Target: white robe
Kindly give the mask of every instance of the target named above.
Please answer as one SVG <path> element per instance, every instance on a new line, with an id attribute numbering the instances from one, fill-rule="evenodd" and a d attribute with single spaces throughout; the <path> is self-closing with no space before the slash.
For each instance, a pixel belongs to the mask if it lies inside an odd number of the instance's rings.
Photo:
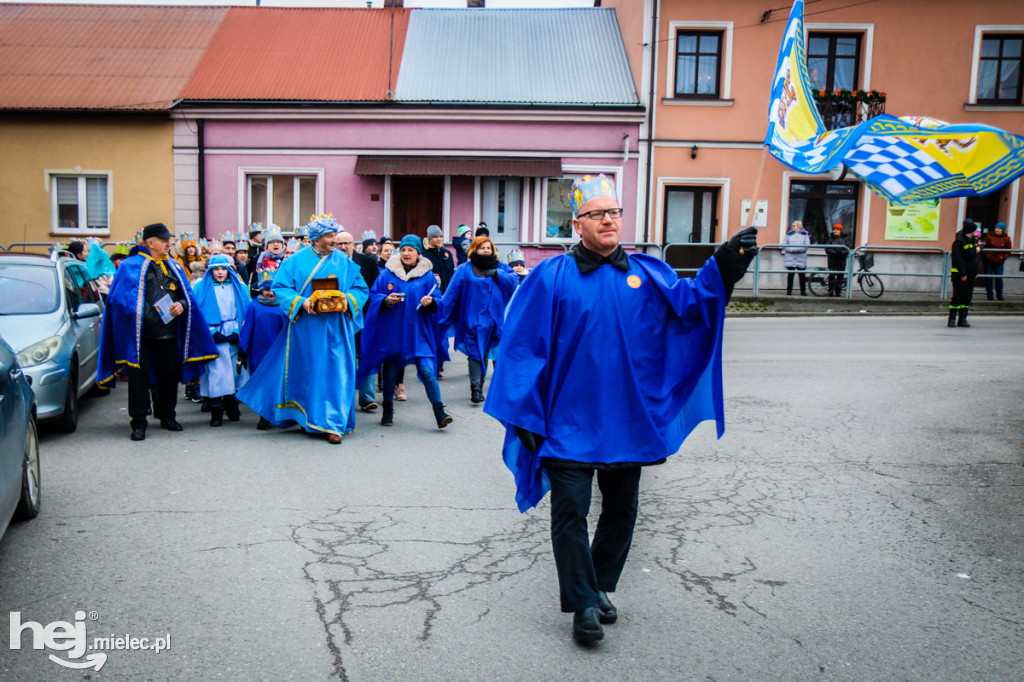
<path id="1" fill-rule="evenodd" d="M 248 369 L 243 369 L 236 373 L 238 347 L 229 343 L 217 344 L 219 356 L 207 364 L 200 378 L 200 394 L 205 397 L 220 397 L 233 394 L 249 379 Z M 217 285 L 214 289 L 223 322 L 217 327 L 211 327 L 211 333 L 218 331 L 226 336 L 238 332 L 240 325 L 234 299 L 233 291 L 230 287 Z"/>

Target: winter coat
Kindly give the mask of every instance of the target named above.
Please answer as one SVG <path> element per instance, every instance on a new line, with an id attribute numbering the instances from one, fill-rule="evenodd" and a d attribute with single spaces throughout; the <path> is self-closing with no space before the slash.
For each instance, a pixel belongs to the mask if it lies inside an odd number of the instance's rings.
<path id="1" fill-rule="evenodd" d="M 1004 251 L 991 252 L 989 249 L 1012 249 L 1012 245 L 1011 238 L 1005 232 L 1001 237 L 996 235 L 991 231 L 986 234 L 983 240 L 982 258 L 990 265 L 1001 265 L 1007 260 L 1010 254 Z"/>
<path id="2" fill-rule="evenodd" d="M 793 267 L 801 269 L 806 269 L 807 265 L 807 249 L 794 246 L 786 246 L 784 249 L 784 266 L 787 268 Z M 805 246 L 810 244 L 810 239 L 809 234 L 806 229 L 801 228 L 799 231 L 788 230 L 783 240 L 783 244 L 790 245 L 801 245 Z"/>
<path id="3" fill-rule="evenodd" d="M 959 231 L 951 247 L 951 272 L 954 278 L 966 276 L 972 278 L 977 276 L 979 269 L 979 261 L 977 251 L 977 245 L 973 228 L 969 231 Z"/>

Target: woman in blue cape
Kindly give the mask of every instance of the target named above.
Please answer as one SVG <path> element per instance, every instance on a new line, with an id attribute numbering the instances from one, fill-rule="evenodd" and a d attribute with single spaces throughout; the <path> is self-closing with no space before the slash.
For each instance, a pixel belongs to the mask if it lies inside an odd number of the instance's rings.
<path id="1" fill-rule="evenodd" d="M 394 419 L 394 403 L 392 398 L 400 369 L 414 363 L 432 406 L 438 428 L 445 428 L 453 419 L 444 412 L 436 371 L 438 333 L 436 319 L 442 296 L 430 260 L 422 256 L 422 241 L 414 235 L 408 235 L 401 240 L 398 253 L 389 258 L 383 272 L 376 280 L 371 290 L 361 342 L 362 359 L 357 376 L 357 384 L 374 372 L 378 366 L 383 365 L 383 410 L 381 425 L 391 426 Z"/>
<path id="2" fill-rule="evenodd" d="M 362 317 L 359 313 L 367 300 L 367 288 L 357 265 L 342 252 L 334 249 L 333 237 L 338 230 L 337 222 L 324 216 L 306 225 L 311 243 L 283 261 L 276 273 L 272 289 L 289 321 L 247 383 L 238 393 L 238 398 L 274 426 L 280 428 L 298 424 L 307 432 L 325 434 L 329 443 L 340 444 L 343 435 L 355 428 L 356 368 L 354 335 L 362 326 Z M 337 278 L 337 289 L 341 294 L 341 312 L 316 312 L 315 302 L 322 294 L 312 290 L 313 279 Z"/>
<path id="3" fill-rule="evenodd" d="M 247 285 L 241 279 L 233 267 L 232 259 L 225 254 L 218 254 L 211 257 L 203 278 L 194 288 L 195 297 L 218 348 L 218 358 L 207 364 L 200 379 L 200 394 L 210 399 L 211 416 L 210 425 L 215 427 L 222 426 L 225 412 L 230 421 L 236 422 L 240 420 L 239 405 L 235 393 L 247 381 L 249 374 L 245 368 L 239 366 L 239 329 L 251 302 Z"/>
<path id="4" fill-rule="evenodd" d="M 443 310 L 439 325 L 455 328 L 455 347 L 468 356 L 468 361 L 472 402 L 477 403 L 484 401 L 483 389 L 489 355 L 495 351 L 500 340 L 505 308 L 516 289 L 516 279 L 500 267 L 493 242 L 486 235 L 474 238 L 469 248 L 469 264 L 457 268 L 445 294 Z"/>

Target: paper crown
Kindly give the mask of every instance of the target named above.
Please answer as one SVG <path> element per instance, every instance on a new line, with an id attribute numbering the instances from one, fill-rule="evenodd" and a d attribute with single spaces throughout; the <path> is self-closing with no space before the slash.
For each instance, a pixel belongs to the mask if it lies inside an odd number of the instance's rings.
<path id="1" fill-rule="evenodd" d="M 264 232 L 264 242 L 268 244 L 273 241 L 279 241 L 283 243 L 285 241 L 280 229 L 275 226 L 272 226 Z"/>
<path id="2" fill-rule="evenodd" d="M 200 248 L 205 248 L 209 246 L 210 244 L 209 240 L 206 238 L 200 238 L 198 243 L 199 243 Z"/>
<path id="3" fill-rule="evenodd" d="M 186 232 L 179 235 L 179 241 L 184 247 L 190 244 L 195 245 L 197 242 L 196 234 L 193 232 Z"/>
<path id="4" fill-rule="evenodd" d="M 333 214 L 329 212 L 319 214 L 311 215 L 308 222 L 316 222 L 322 220 L 334 220 Z"/>
<path id="5" fill-rule="evenodd" d="M 255 223 L 251 223 L 248 227 L 248 231 L 251 235 L 251 233 L 262 233 L 264 229 L 263 223 L 257 222 Z"/>
<path id="6" fill-rule="evenodd" d="M 270 288 L 273 282 L 274 276 L 274 270 L 257 270 L 257 283 L 259 289 Z"/>
<path id="7" fill-rule="evenodd" d="M 91 245 L 96 246 L 102 246 L 102 242 L 99 238 L 95 237 L 88 237 L 85 241 Z"/>
<path id="8" fill-rule="evenodd" d="M 376 241 L 376 235 L 375 231 L 369 230 L 371 231 L 366 231 L 362 233 L 362 240 L 364 241 L 368 240 L 372 240 Z"/>
<path id="9" fill-rule="evenodd" d="M 514 263 L 519 262 L 525 263 L 525 260 L 523 252 L 519 250 L 514 250 L 509 253 L 507 258 L 510 265 Z"/>
<path id="10" fill-rule="evenodd" d="M 144 231 L 140 230 L 135 233 L 135 245 L 139 245 L 143 244 L 143 232 Z"/>
<path id="11" fill-rule="evenodd" d="M 287 248 L 295 250 L 301 246 L 301 240 L 297 238 L 289 238 L 287 242 Z"/>
<path id="12" fill-rule="evenodd" d="M 618 200 L 614 180 L 600 173 L 597 177 L 586 175 L 574 182 L 571 195 L 571 208 L 574 216 L 578 215 L 580 207 L 588 201 L 597 197 L 606 196 Z"/>
<path id="13" fill-rule="evenodd" d="M 52 254 L 56 251 L 67 250 L 69 243 L 53 243 L 49 248 L 49 253 Z"/>
<path id="14" fill-rule="evenodd" d="M 219 240 L 222 244 L 229 242 L 232 243 L 236 243 L 237 241 L 238 235 L 232 232 L 225 232 L 220 235 Z"/>
<path id="15" fill-rule="evenodd" d="M 131 246 L 128 242 L 119 242 L 115 245 L 115 249 L 114 251 L 115 255 L 123 255 L 127 256 L 130 252 Z"/>
<path id="16" fill-rule="evenodd" d="M 293 229 L 293 234 L 299 237 L 304 237 L 308 235 L 308 231 L 306 226 L 299 226 Z"/>

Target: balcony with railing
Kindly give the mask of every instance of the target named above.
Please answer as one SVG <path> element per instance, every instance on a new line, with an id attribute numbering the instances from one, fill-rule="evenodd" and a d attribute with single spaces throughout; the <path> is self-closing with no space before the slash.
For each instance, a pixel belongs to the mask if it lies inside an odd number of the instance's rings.
<path id="1" fill-rule="evenodd" d="M 831 130 L 854 125 L 885 113 L 886 93 L 874 90 L 870 91 L 860 90 L 837 90 L 833 91 L 817 90 L 813 95 L 820 115 L 827 130 Z"/>

